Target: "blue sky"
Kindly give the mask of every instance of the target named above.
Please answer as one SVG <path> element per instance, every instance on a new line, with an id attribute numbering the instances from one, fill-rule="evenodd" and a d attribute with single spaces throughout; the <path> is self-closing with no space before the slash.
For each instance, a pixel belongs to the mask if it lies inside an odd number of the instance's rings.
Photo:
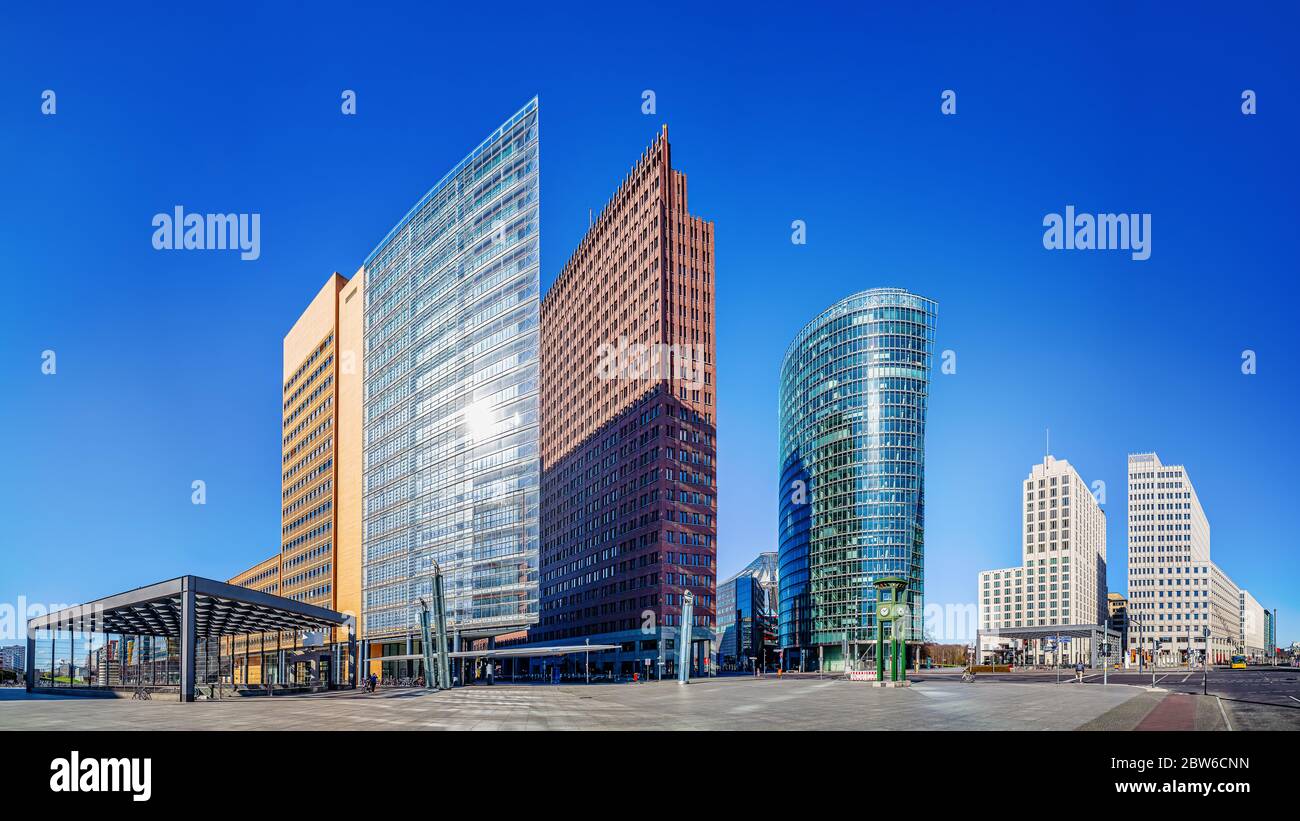
<path id="1" fill-rule="evenodd" d="M 330 271 L 349 275 L 414 201 L 488 132 L 535 94 L 541 100 L 542 269 L 545 288 L 633 161 L 666 121 L 677 166 L 689 176 L 691 210 L 717 223 L 720 579 L 775 545 L 777 371 L 787 343 L 804 323 L 842 296 L 870 286 L 902 286 L 939 300 L 938 348 L 957 352 L 957 374 L 935 376 L 928 434 L 927 582 L 929 602 L 973 602 L 976 571 L 1019 562 L 1019 482 L 1042 454 L 1048 426 L 1054 454 L 1106 484 L 1111 590 L 1125 590 L 1125 454 L 1154 449 L 1165 462 L 1186 464 L 1211 522 L 1213 559 L 1280 617 L 1282 642 L 1300 639 L 1300 590 L 1294 537 L 1296 362 L 1294 203 L 1297 176 L 1296 13 L 1234 5 L 1229 13 L 1177 14 L 1102 3 L 1065 15 L 1037 5 L 1009 6 L 1001 17 L 955 4 L 908 18 L 890 12 L 754 6 L 605 9 L 547 5 L 435 12 L 423 4 L 366 12 L 319 4 L 293 11 L 268 7 L 161 13 L 94 8 L 37 19 L 27 7 L 0 10 L 0 231 L 7 309 L 0 333 L 0 602 L 83 600 L 185 572 L 224 578 L 278 547 L 280 341 Z M 180 203 L 193 210 L 261 213 L 262 257 L 153 251 L 151 217 Z M 1042 218 L 1070 204 L 1082 211 L 1152 213 L 1152 258 L 1138 263 L 1122 252 L 1045 251 Z M 358 115 L 340 115 L 341 90 L 357 90 Z M 1257 91 L 1258 115 L 1241 115 L 1241 90 Z M 957 91 L 957 115 L 940 114 L 942 90 Z M 1242 350 L 1258 352 L 1258 374 L 1240 373 Z M 58 375 L 40 374 L 44 349 L 57 351 Z M 807 221 L 807 245 L 789 242 L 793 219 Z M 42 90 L 56 90 L 57 115 L 40 114 Z M 207 505 L 190 504 L 192 480 L 207 482 Z M 657 115 L 641 114 L 643 89 L 657 93 Z"/>

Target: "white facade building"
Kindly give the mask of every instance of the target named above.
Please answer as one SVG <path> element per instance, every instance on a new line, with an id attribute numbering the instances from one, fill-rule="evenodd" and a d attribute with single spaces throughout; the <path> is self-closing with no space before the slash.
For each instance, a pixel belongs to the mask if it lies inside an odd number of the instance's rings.
<path id="1" fill-rule="evenodd" d="M 1239 649 L 1253 661 L 1260 662 L 1270 658 L 1271 654 L 1267 647 L 1265 628 L 1265 611 L 1261 604 L 1246 590 L 1242 589 L 1239 594 L 1240 613 L 1240 630 Z"/>
<path id="2" fill-rule="evenodd" d="M 5 669 L 17 671 L 25 671 L 25 661 L 26 649 L 25 645 L 11 645 L 13 646 L 0 647 L 0 669 Z"/>
<path id="3" fill-rule="evenodd" d="M 1240 638 L 1239 618 L 1240 600 L 1238 589 L 1229 577 L 1210 560 L 1210 525 L 1183 465 L 1163 465 L 1155 453 L 1141 453 L 1128 456 L 1128 587 L 1131 648 L 1149 651 L 1157 642 L 1160 664 L 1182 664 L 1208 650 L 1212 663 L 1227 661 Z"/>
<path id="4" fill-rule="evenodd" d="M 1106 567 L 1106 517 L 1091 490 L 1070 463 L 1047 455 L 1042 463 L 1034 466 L 1022 485 L 1022 565 L 979 573 L 979 627 L 981 631 L 1073 625 L 1106 625 L 1108 618 Z M 1023 641 L 981 636 L 981 650 L 1001 646 L 1013 651 L 1023 663 L 1049 663 L 1056 659 L 1037 641 Z M 1064 658 L 1088 660 L 1092 649 L 1087 639 L 1075 639 L 1065 649 Z"/>

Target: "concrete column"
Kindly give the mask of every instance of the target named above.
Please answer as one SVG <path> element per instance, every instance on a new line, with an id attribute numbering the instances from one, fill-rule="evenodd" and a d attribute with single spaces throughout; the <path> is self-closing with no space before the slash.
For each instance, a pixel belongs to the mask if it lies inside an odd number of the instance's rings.
<path id="1" fill-rule="evenodd" d="M 196 597 L 191 585 L 194 578 L 186 576 L 182 579 L 180 642 L 181 702 L 194 702 L 196 678 L 195 661 L 196 639 Z"/>

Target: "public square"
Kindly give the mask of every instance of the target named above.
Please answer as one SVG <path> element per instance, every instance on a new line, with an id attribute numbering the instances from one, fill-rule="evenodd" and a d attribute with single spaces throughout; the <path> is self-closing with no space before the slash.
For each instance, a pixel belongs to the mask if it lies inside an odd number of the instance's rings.
<path id="1" fill-rule="evenodd" d="M 980 676 L 966 684 L 954 673 L 921 672 L 909 688 L 887 689 L 816 675 L 758 678 L 739 676 L 697 680 L 684 687 L 674 681 L 615 684 L 530 684 L 463 687 L 444 692 L 385 688 L 374 694 L 352 691 L 267 697 L 243 697 L 182 703 L 170 701 L 27 695 L 19 690 L 0 691 L 0 728 L 16 730 L 375 730 L 966 730 L 1231 730 L 1300 729 L 1300 697 L 1295 670 L 1211 671 L 1211 695 L 1201 695 L 1200 673 L 1158 673 L 1159 690 L 1137 684 L 1137 674 L 1119 674 L 1103 687 L 1099 673 L 1082 683 L 1055 683 L 1054 672 Z"/>

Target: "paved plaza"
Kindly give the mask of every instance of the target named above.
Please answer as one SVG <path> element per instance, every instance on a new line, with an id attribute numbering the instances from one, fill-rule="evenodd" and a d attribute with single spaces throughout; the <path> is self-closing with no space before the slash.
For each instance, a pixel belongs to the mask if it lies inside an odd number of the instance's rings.
<path id="1" fill-rule="evenodd" d="M 150 729 L 191 730 L 391 729 L 396 730 L 911 730 L 932 729 L 965 730 L 1297 729 L 1300 725 L 1300 710 L 1236 703 L 1207 696 L 1158 691 L 1130 685 L 1057 684 L 1041 680 L 980 680 L 969 685 L 950 675 L 923 675 L 910 689 L 881 689 L 836 679 L 810 677 L 764 678 L 736 677 L 698 680 L 685 687 L 673 682 L 591 685 L 508 685 L 466 687 L 443 693 L 397 689 L 371 694 L 349 691 L 301 696 L 247 697 L 191 703 L 55 696 L 30 697 L 21 691 L 0 691 L 0 729 L 113 730 Z"/>

